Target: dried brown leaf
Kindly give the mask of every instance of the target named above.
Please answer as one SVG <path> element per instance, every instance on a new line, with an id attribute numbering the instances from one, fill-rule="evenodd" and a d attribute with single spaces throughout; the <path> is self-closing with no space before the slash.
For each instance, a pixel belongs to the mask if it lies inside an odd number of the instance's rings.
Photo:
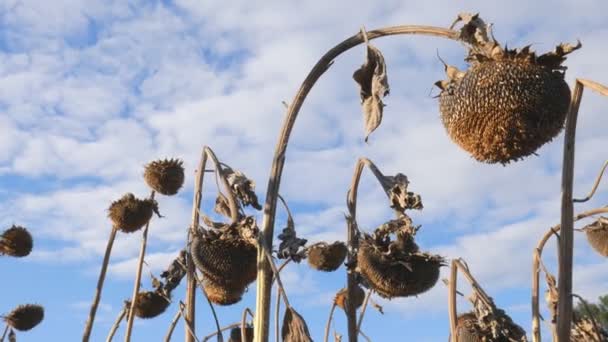
<path id="1" fill-rule="evenodd" d="M 284 342 L 311 342 L 313 341 L 311 337 L 306 323 L 301 315 L 296 312 L 293 308 L 290 307 L 286 310 L 283 322 L 282 331 L 282 338 Z"/>
<path id="2" fill-rule="evenodd" d="M 244 173 L 233 169 L 225 165 L 224 170 L 226 172 L 227 180 L 230 186 L 232 191 L 242 204 L 244 206 L 250 205 L 251 206 L 260 211 L 262 208 L 258 201 L 257 195 L 255 193 L 255 182 L 252 180 L 247 178 Z"/>
<path id="3" fill-rule="evenodd" d="M 354 72 L 353 77 L 360 87 L 360 92 L 365 124 L 365 141 L 367 142 L 369 136 L 381 123 L 384 105 L 381 99 L 389 94 L 390 88 L 388 82 L 386 66 L 383 56 L 379 49 L 369 44 L 367 46 L 366 62 L 358 69 Z"/>
<path id="4" fill-rule="evenodd" d="M 231 216 L 230 208 L 228 199 L 221 193 L 218 193 L 218 195 L 215 202 L 214 210 L 215 212 L 224 216 L 230 218 Z"/>
<path id="5" fill-rule="evenodd" d="M 403 212 L 408 209 L 414 209 L 419 210 L 423 209 L 423 206 L 420 195 L 408 192 L 409 180 L 404 174 L 399 173 L 394 176 L 385 176 L 383 182 L 390 199 L 391 204 L 391 208 Z"/>

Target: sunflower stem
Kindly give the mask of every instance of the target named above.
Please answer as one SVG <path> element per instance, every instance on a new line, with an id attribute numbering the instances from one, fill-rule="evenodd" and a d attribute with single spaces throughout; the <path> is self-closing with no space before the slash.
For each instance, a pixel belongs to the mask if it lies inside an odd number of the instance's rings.
<path id="1" fill-rule="evenodd" d="M 125 342 L 130 342 L 132 331 L 134 318 L 135 308 L 137 304 L 137 297 L 139 292 L 142 272 L 145 254 L 146 250 L 148 233 L 149 229 L 150 221 L 148 221 L 145 226 L 143 231 L 139 257 L 138 260 L 131 303 L 128 314 L 126 331 L 125 336 Z M 153 200 L 155 196 L 155 191 L 151 190 L 150 199 Z"/>
<path id="2" fill-rule="evenodd" d="M 329 334 L 331 328 L 331 324 L 333 319 L 333 315 L 335 311 L 336 306 L 337 306 L 335 301 L 334 300 L 330 309 L 329 315 L 327 320 L 325 329 L 324 342 L 328 342 Z"/>
<path id="3" fill-rule="evenodd" d="M 272 284 L 271 286 L 272 271 L 265 252 L 271 250 L 274 228 L 277 200 L 287 147 L 292 130 L 302 105 L 308 94 L 316 82 L 328 69 L 335 59 L 344 52 L 364 42 L 362 33 L 358 33 L 338 44 L 321 57 L 306 77 L 288 108 L 275 151 L 270 171 L 264 208 L 262 231 L 264 239 L 260 241 L 257 254 L 258 266 L 256 300 L 255 333 L 254 342 L 267 342 L 269 334 L 269 319 L 271 294 Z M 379 29 L 366 32 L 368 40 L 390 35 L 427 35 L 450 39 L 455 41 L 459 40 L 459 33 L 453 30 L 437 27 L 414 25 L 406 25 Z"/>
<path id="4" fill-rule="evenodd" d="M 6 323 L 4 331 L 1 337 L 0 338 L 0 342 L 4 342 L 5 337 L 9 330 L 10 326 L 7 324 Z"/>
<path id="5" fill-rule="evenodd" d="M 172 335 L 173 332 L 179 320 L 182 316 L 182 311 L 180 310 L 178 310 L 173 318 L 165 337 L 164 341 L 166 342 L 170 342 Z"/>
<path id="6" fill-rule="evenodd" d="M 372 292 L 371 288 L 367 293 L 364 299 L 364 302 L 363 302 L 361 311 L 359 317 L 357 327 L 357 331 L 360 332 L 361 330 L 362 322 L 367 308 Z"/>
<path id="7" fill-rule="evenodd" d="M 117 317 L 117 318 L 112 326 L 106 339 L 106 342 L 111 342 L 113 339 L 116 332 L 117 331 L 120 324 L 126 315 L 127 311 L 129 310 L 129 306 L 128 302 L 125 302 L 125 304 L 123 308 Z"/>
<path id="8" fill-rule="evenodd" d="M 538 242 L 533 255 L 533 260 L 532 273 L 533 277 L 532 290 L 532 334 L 533 342 L 541 342 L 540 316 L 539 294 L 540 282 L 540 266 L 542 259 L 542 253 L 547 242 L 551 236 L 555 235 L 559 238 L 559 232 L 562 225 L 558 224 L 549 229 Z M 572 221 L 575 222 L 585 218 L 604 213 L 608 213 L 608 206 L 593 209 L 577 214 Z"/>
<path id="9" fill-rule="evenodd" d="M 448 296 L 448 305 L 450 328 L 450 338 L 451 342 L 458 342 L 457 331 L 457 309 L 456 296 L 457 290 L 457 276 L 458 276 L 456 263 L 453 261 L 451 265 L 450 278 L 448 285 L 449 289 Z"/>
<path id="10" fill-rule="evenodd" d="M 224 327 L 219 330 L 222 332 L 235 328 L 237 328 L 241 326 L 241 322 L 237 322 L 239 323 L 234 323 Z M 216 331 L 208 335 L 203 338 L 202 342 L 206 342 L 207 341 L 218 334 L 218 331 Z"/>
<path id="11" fill-rule="evenodd" d="M 566 342 L 570 341 L 571 330 L 572 304 L 572 295 L 573 241 L 573 200 L 572 202 L 576 130 L 578 114 L 583 93 L 585 86 L 605 96 L 608 96 L 608 88 L 598 83 L 592 81 L 577 79 L 574 89 L 566 121 L 563 155 L 562 177 L 561 234 L 559 250 L 559 261 L 558 288 L 559 292 L 557 330 L 558 334 L 558 342 Z"/>
<path id="12" fill-rule="evenodd" d="M 192 210 L 192 217 L 191 224 L 188 230 L 187 237 L 186 269 L 187 275 L 186 302 L 186 314 L 184 318 L 192 322 L 195 321 L 196 295 L 196 274 L 194 265 L 190 251 L 190 245 L 195 234 L 199 226 L 200 216 L 200 210 L 202 198 L 204 179 L 204 175 L 206 171 L 207 154 L 204 147 L 201 153 L 201 158 L 198 166 L 196 170 Z M 185 327 L 185 342 L 194 342 L 193 338 L 190 334 L 187 327 Z"/>
<path id="13" fill-rule="evenodd" d="M 88 342 L 90 338 L 97 309 L 100 301 L 104 283 L 107 269 L 113 245 L 117 232 L 117 228 L 113 227 L 109 236 L 103 260 L 97 284 L 95 295 L 91 307 L 87 321 L 85 325 L 85 330 L 83 334 L 83 342 Z"/>
<path id="14" fill-rule="evenodd" d="M 605 171 L 608 166 L 608 160 L 606 160 L 603 165 L 590 192 L 585 198 L 579 199 L 573 199 L 573 202 L 578 203 L 582 203 L 587 201 L 591 199 L 595 193 L 601 181 L 603 175 Z"/>
<path id="15" fill-rule="evenodd" d="M 194 328 L 192 322 L 187 319 L 184 313 L 185 308 L 185 304 L 181 301 L 179 303 L 179 309 L 181 313 L 182 317 L 184 317 L 184 321 L 186 326 L 187 332 L 196 342 L 199 342 L 199 340 L 196 336 L 194 330 Z"/>
<path id="16" fill-rule="evenodd" d="M 252 318 L 254 317 L 253 314 L 249 308 L 245 308 L 242 315 L 241 327 L 241 341 L 247 341 L 246 329 L 247 325 L 246 318 L 247 320 L 247 314 L 249 314 Z"/>

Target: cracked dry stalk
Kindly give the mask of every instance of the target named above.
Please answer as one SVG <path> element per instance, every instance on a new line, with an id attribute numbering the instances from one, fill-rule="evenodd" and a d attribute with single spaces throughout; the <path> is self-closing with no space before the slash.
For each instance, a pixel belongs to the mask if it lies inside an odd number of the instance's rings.
<path id="1" fill-rule="evenodd" d="M 575 139 L 578 113 L 583 92 L 585 86 L 605 96 L 608 96 L 608 88 L 598 83 L 589 80 L 577 79 L 575 85 L 569 110 L 567 115 L 565 132 L 562 175 L 561 229 L 562 230 L 559 249 L 559 268 L 558 281 L 559 287 L 558 318 L 557 323 L 558 341 L 565 342 L 570 340 L 572 309 L 572 278 L 573 256 L 573 201 L 572 194 L 574 167 Z"/>
<path id="2" fill-rule="evenodd" d="M 285 160 L 285 156 L 290 136 L 298 114 L 306 97 L 316 82 L 330 66 L 336 58 L 344 52 L 364 42 L 363 35 L 359 33 L 348 38 L 331 49 L 318 61 L 306 77 L 288 108 L 285 120 L 276 147 L 270 172 L 264 208 L 262 235 L 258 249 L 258 269 L 256 299 L 255 333 L 254 342 L 267 342 L 269 335 L 269 323 L 271 284 L 272 272 L 264 252 L 272 249 L 272 244 L 278 192 Z M 391 35 L 427 35 L 455 40 L 459 40 L 459 33 L 454 30 L 438 27 L 415 25 L 404 25 L 379 29 L 365 32 L 368 40 Z"/>
<path id="3" fill-rule="evenodd" d="M 96 314 L 97 309 L 100 301 L 106 274 L 112 249 L 116 236 L 118 228 L 113 227 L 109 236 L 103 260 L 96 288 L 96 291 L 87 321 L 85 325 L 85 330 L 83 334 L 83 342 L 88 342 L 89 340 Z"/>
<path id="4" fill-rule="evenodd" d="M 147 238 L 149 229 L 150 221 L 148 221 L 145 226 L 143 231 L 139 257 L 138 260 L 136 274 L 135 278 L 134 283 L 133 293 L 131 303 L 128 313 L 127 320 L 127 324 L 125 336 L 125 342 L 130 342 L 133 324 L 135 309 L 134 309 L 137 304 L 137 296 L 139 292 L 142 272 L 147 243 Z M 155 192 L 156 191 L 152 190 L 149 198 L 153 200 L 155 196 Z"/>
<path id="5" fill-rule="evenodd" d="M 533 276 L 532 291 L 532 336 L 533 342 L 540 342 L 541 340 L 539 295 L 540 281 L 540 266 L 542 258 L 542 252 L 547 242 L 552 235 L 558 236 L 561 227 L 560 223 L 550 228 L 539 241 L 533 255 L 533 261 L 532 272 Z M 574 217 L 573 222 L 599 214 L 608 213 L 608 206 L 585 211 L 579 214 Z"/>

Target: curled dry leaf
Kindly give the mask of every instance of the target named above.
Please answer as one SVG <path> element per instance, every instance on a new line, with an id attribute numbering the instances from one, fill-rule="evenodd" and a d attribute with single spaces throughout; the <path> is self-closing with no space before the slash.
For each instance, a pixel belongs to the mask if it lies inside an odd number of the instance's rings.
<path id="1" fill-rule="evenodd" d="M 386 65 L 382 54 L 379 49 L 369 44 L 367 46 L 366 61 L 359 69 L 354 72 L 353 77 L 360 87 L 360 94 L 363 110 L 365 125 L 365 141 L 367 142 L 369 136 L 381 123 L 384 105 L 381 99 L 389 94 L 390 89 L 388 83 Z"/>
<path id="2" fill-rule="evenodd" d="M 306 323 L 301 315 L 296 312 L 293 308 L 290 307 L 286 310 L 283 322 L 282 331 L 282 337 L 284 342 L 311 342 L 313 341 L 311 337 Z"/>
<path id="3" fill-rule="evenodd" d="M 227 180 L 231 188 L 231 190 L 244 206 L 249 205 L 260 211 L 262 208 L 258 201 L 257 196 L 254 191 L 255 189 L 255 184 L 253 180 L 249 179 L 241 172 L 233 169 L 225 165 L 224 170 L 226 173 Z"/>
<path id="4" fill-rule="evenodd" d="M 186 262 L 186 249 L 180 251 L 179 255 L 174 259 L 167 269 L 160 274 L 160 277 L 164 279 L 164 283 L 161 282 L 161 287 L 165 293 L 170 294 L 177 287 L 178 287 L 181 281 L 187 273 L 185 268 Z"/>
<path id="5" fill-rule="evenodd" d="M 423 209 L 423 206 L 420 195 L 407 191 L 409 183 L 407 176 L 401 173 L 399 173 L 394 176 L 385 176 L 383 182 L 385 185 L 391 204 L 391 208 L 403 212 L 408 209 L 414 209 L 419 210 Z"/>
<path id="6" fill-rule="evenodd" d="M 305 244 L 307 243 L 307 239 L 302 239 L 297 237 L 296 232 L 293 226 L 288 223 L 287 227 L 283 229 L 282 233 L 278 237 L 280 241 L 279 248 L 276 256 L 280 259 L 290 259 L 298 263 L 305 257 L 304 248 Z"/>
<path id="7" fill-rule="evenodd" d="M 215 202 L 214 209 L 215 212 L 229 218 L 231 217 L 229 202 L 225 195 L 221 194 L 223 193 L 218 193 L 218 195 Z"/>

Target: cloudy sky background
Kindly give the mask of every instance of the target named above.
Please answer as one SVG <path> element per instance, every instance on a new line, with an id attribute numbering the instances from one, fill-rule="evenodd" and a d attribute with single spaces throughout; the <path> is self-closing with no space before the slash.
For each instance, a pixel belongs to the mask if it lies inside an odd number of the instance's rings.
<path id="1" fill-rule="evenodd" d="M 513 47 L 530 44 L 541 53 L 561 42 L 582 41 L 584 47 L 567 58 L 569 84 L 578 76 L 608 84 L 605 56 L 608 33 L 607 1 L 527 1 L 497 2 L 387 1 L 275 2 L 174 0 L 157 1 L 61 0 L 51 2 L 4 0 L 0 4 L 0 228 L 16 224 L 27 226 L 36 238 L 33 254 L 25 259 L 1 258 L 0 313 L 26 301 L 46 306 L 46 320 L 36 329 L 19 335 L 19 341 L 80 340 L 110 228 L 106 208 L 127 191 L 144 198 L 149 192 L 141 176 L 146 162 L 163 157 L 182 157 L 187 171 L 186 184 L 179 196 L 158 198 L 163 219 L 152 220 L 146 270 L 159 274 L 182 247 L 190 216 L 194 172 L 202 146 L 212 146 L 220 159 L 256 180 L 258 196 L 263 199 L 273 151 L 285 113 L 282 101 L 290 101 L 311 67 L 329 48 L 358 31 L 362 25 L 369 29 L 401 24 L 448 26 L 460 11 L 478 11 L 495 26 L 496 39 Z M 507 166 L 478 164 L 448 139 L 440 123 L 434 82 L 443 78 L 443 67 L 435 53 L 450 63 L 463 66 L 464 50 L 459 44 L 430 37 L 384 37 L 373 42 L 385 53 L 391 90 L 382 125 L 365 145 L 357 87 L 351 76 L 364 60 L 364 47 L 355 48 L 340 57 L 314 88 L 303 107 L 290 141 L 281 192 L 291 205 L 299 234 L 312 241 L 345 239 L 345 196 L 357 157 L 370 157 L 386 174 L 403 173 L 409 176 L 412 190 L 422 195 L 425 210 L 411 214 L 416 223 L 424 225 L 417 238 L 422 248 L 449 257 L 463 257 L 488 293 L 529 332 L 532 248 L 549 226 L 558 223 L 563 135 L 538 151 L 538 156 Z M 374 340 L 445 341 L 448 333 L 447 290 L 441 283 L 418 298 L 383 301 L 385 316 L 370 309 L 362 329 Z M 604 159 L 608 138 L 607 100 L 587 90 L 583 99 L 577 139 L 575 195 L 587 194 Z M 287 267 L 283 276 L 293 303 L 308 321 L 315 340 L 321 340 L 333 293 L 345 285 L 344 269 L 330 275 L 313 272 L 304 264 Z M 102 341 L 131 289 L 141 234 L 118 235 L 92 340 Z M 576 234 L 574 291 L 593 301 L 608 289 L 607 262 L 592 252 L 582 235 Z M 366 170 L 360 191 L 359 224 L 368 230 L 392 217 L 383 194 Z M 155 320 L 137 321 L 133 341 L 160 341 L 177 307 L 173 304 L 165 314 Z M 243 303 L 217 310 L 223 325 L 238 321 L 244 307 L 255 308 L 253 284 Z M 196 326 L 201 337 L 212 331 L 212 322 L 202 300 Z M 608 198 L 602 190 L 591 202 L 576 206 L 576 212 L 605 204 Z M 555 250 L 550 242 L 545 261 L 555 270 Z M 340 313 L 334 326 L 340 334 L 347 331 Z M 214 183 L 208 178 L 206 200 L 213 200 Z M 176 341 L 184 337 L 181 323 L 175 333 Z M 183 299 L 184 285 L 174 294 L 175 300 Z M 460 302 L 460 311 L 468 310 L 467 302 Z M 280 212 L 277 229 L 285 223 Z M 143 287 L 151 287 L 146 276 Z"/>

